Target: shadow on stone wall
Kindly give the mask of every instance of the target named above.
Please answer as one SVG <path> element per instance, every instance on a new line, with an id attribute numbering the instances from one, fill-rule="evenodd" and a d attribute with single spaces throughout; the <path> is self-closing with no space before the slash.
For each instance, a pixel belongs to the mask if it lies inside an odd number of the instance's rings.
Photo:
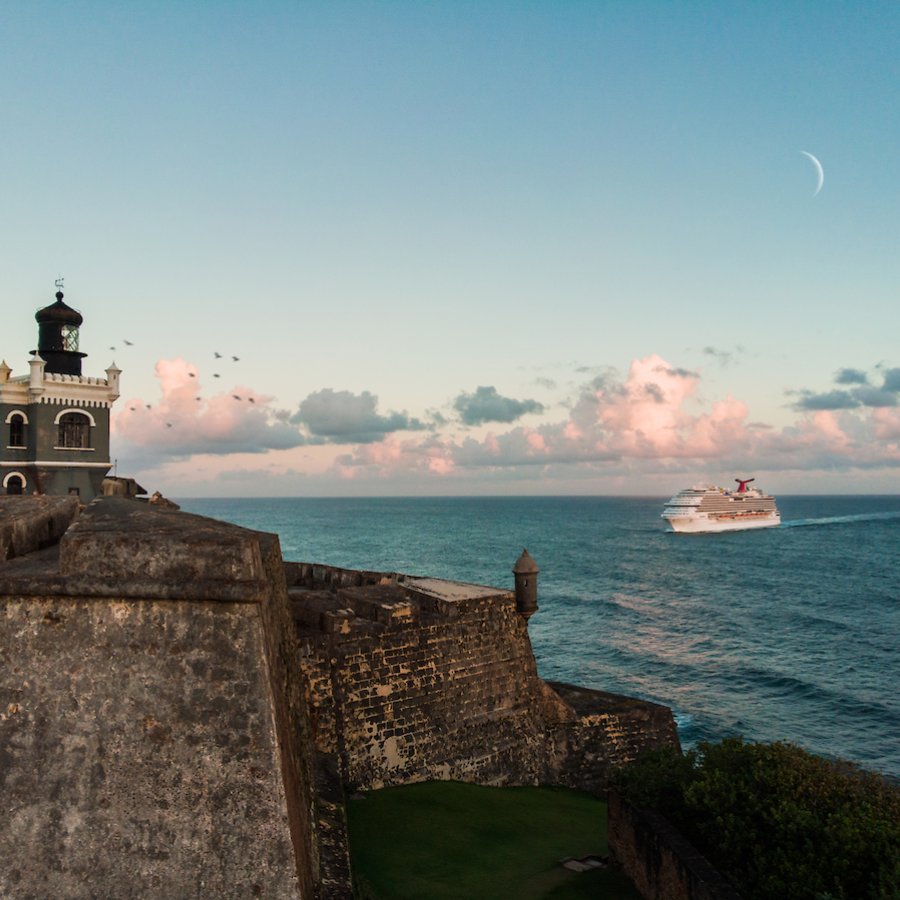
<path id="1" fill-rule="evenodd" d="M 663 817 L 649 811 L 637 809 L 614 792 L 608 797 L 608 839 L 610 852 L 618 861 L 646 900 L 742 900 L 718 871 Z"/>

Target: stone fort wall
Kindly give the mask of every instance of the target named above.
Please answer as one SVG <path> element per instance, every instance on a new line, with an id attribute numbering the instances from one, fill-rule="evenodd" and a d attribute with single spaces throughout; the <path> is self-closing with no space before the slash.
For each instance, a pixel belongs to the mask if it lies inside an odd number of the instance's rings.
<path id="1" fill-rule="evenodd" d="M 128 500 L 100 500 L 71 525 L 59 545 L 40 549 L 63 515 L 78 511 L 66 498 L 41 498 L 42 514 L 35 514 L 32 497 L 4 497 L 0 508 L 9 559 L 0 566 L 0 840 L 0 896 L 22 898 L 312 897 L 320 881 L 310 771 L 309 740 L 277 540 L 184 514 L 158 512 Z"/>
<path id="2" fill-rule="evenodd" d="M 0 859 L 0 896 L 23 898 L 142 897 L 348 897 L 351 893 L 344 792 L 436 778 L 491 784 L 559 784 L 603 792 L 609 770 L 651 747 L 678 743 L 671 711 L 661 706 L 539 679 L 525 621 L 510 591 L 425 578 L 283 562 L 277 537 L 121 498 L 98 498 L 81 513 L 72 498 L 0 497 Z"/>
<path id="3" fill-rule="evenodd" d="M 287 563 L 286 574 L 301 650 L 301 664 L 308 683 L 314 737 L 318 751 L 333 758 L 346 784 L 363 790 L 429 779 L 452 779 L 488 784 L 561 784 L 602 793 L 611 767 L 629 762 L 648 748 L 678 744 L 671 710 L 654 704 L 562 684 L 548 684 L 539 678 L 525 620 L 517 611 L 514 594 L 500 589 L 386 573 L 361 573 L 315 565 Z"/>

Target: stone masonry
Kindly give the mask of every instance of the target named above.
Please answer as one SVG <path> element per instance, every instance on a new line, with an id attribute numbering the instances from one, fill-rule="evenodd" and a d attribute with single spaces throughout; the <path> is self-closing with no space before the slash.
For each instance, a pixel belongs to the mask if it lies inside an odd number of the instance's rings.
<path id="1" fill-rule="evenodd" d="M 282 561 L 277 537 L 128 499 L 100 497 L 81 512 L 73 498 L 0 497 L 0 638 L 0 898 L 349 897 L 351 893 L 344 792 L 431 779 L 455 779 L 486 784 L 560 784 L 601 793 L 611 768 L 654 746 L 678 744 L 672 714 L 662 706 L 539 679 L 526 625 L 511 591 L 394 573 L 356 571 Z"/>
<path id="2" fill-rule="evenodd" d="M 538 677 L 525 619 L 517 613 L 514 593 L 495 588 L 388 573 L 356 572 L 321 566 L 287 563 L 286 572 L 301 651 L 301 664 L 308 683 L 313 734 L 318 752 L 332 757 L 346 785 L 359 790 L 431 779 L 452 779 L 488 784 L 561 784 L 599 792 L 605 790 L 610 767 L 629 762 L 648 748 L 678 744 L 671 710 L 655 704 L 561 684 L 548 684 Z"/>
<path id="3" fill-rule="evenodd" d="M 277 539 L 181 513 L 161 512 L 131 500 L 98 499 L 71 524 L 59 544 L 40 549 L 61 517 L 73 518 L 79 507 L 64 498 L 1 497 L 0 534 L 10 533 L 6 562 L 0 565 L 0 805 L 0 897 L 35 898 L 312 897 L 320 880 L 309 772 L 309 742 Z"/>

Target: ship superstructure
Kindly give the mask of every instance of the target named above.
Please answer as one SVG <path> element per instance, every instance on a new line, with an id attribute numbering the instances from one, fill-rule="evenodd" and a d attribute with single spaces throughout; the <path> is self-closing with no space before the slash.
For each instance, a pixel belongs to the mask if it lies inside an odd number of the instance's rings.
<path id="1" fill-rule="evenodd" d="M 669 500 L 662 514 L 672 531 L 682 533 L 706 533 L 778 526 L 781 520 L 774 497 L 748 485 L 756 479 L 735 479 L 739 486 L 734 490 L 708 485 L 699 485 L 683 490 Z"/>

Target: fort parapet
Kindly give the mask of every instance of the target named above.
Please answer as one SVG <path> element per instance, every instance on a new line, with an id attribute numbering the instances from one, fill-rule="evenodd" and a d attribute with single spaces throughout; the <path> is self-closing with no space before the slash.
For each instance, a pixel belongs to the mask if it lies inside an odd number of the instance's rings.
<path id="1" fill-rule="evenodd" d="M 539 679 L 524 617 L 509 590 L 392 573 L 364 572 L 282 560 L 277 537 L 123 498 L 99 497 L 82 512 L 71 498 L 0 497 L 0 691 L 0 797 L 0 895 L 20 898 L 157 897 L 349 897 L 350 874 L 343 801 L 345 791 L 438 778 L 493 784 L 560 784 L 602 792 L 611 766 L 627 762 L 649 747 L 678 743 L 671 713 L 666 707 Z"/>
<path id="2" fill-rule="evenodd" d="M 655 704 L 558 683 L 548 683 L 539 678 L 525 618 L 517 612 L 514 593 L 496 588 L 393 573 L 355 572 L 315 565 L 286 563 L 288 590 L 301 649 L 301 664 L 309 686 L 317 750 L 336 756 L 345 783 L 361 790 L 431 779 L 450 779 L 495 785 L 559 784 L 602 792 L 611 767 L 629 762 L 646 749 L 677 741 L 670 709 Z"/>

